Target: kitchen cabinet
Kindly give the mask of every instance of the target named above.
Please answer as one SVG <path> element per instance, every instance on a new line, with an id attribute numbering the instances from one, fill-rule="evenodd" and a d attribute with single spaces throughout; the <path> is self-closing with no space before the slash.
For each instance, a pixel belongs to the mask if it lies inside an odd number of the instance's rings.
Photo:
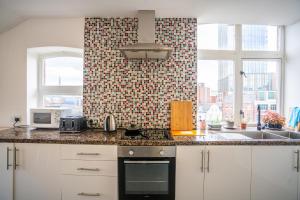
<path id="1" fill-rule="evenodd" d="M 109 200 L 117 200 L 118 193 L 117 188 L 117 145 L 71 145 L 49 144 L 15 143 L 0 143 L 0 200 L 36 200 L 40 199 L 47 200 L 61 200 L 88 199 L 93 198 Z"/>
<path id="2" fill-rule="evenodd" d="M 176 166 L 177 170 L 176 177 L 176 200 L 224 200 L 250 200 L 251 167 L 251 146 L 177 146 L 177 157 Z"/>
<path id="3" fill-rule="evenodd" d="M 60 181 L 59 171 L 60 169 L 60 149 L 58 144 L 38 144 L 20 143 L 16 143 L 15 146 L 16 165 L 14 183 L 15 188 L 14 189 L 15 200 L 33 200 L 37 199 L 50 200 L 61 200 Z"/>
<path id="4" fill-rule="evenodd" d="M 204 200 L 250 200 L 250 193 L 251 171 L 251 146 L 220 146 L 207 146 L 205 160 L 206 158 L 206 164 L 204 188 Z"/>
<path id="5" fill-rule="evenodd" d="M 117 177 L 109 177 L 105 176 L 101 177 L 97 176 L 73 176 L 67 175 L 69 176 L 64 176 L 62 179 L 62 200 L 88 200 L 92 199 L 103 200 L 117 200 L 118 198 Z"/>
<path id="6" fill-rule="evenodd" d="M 252 173 L 251 196 L 251 200 L 264 200 L 268 199 L 277 200 L 293 200 L 297 199 L 298 176 L 297 169 L 293 167 L 297 166 L 297 156 L 296 152 L 297 148 L 293 146 L 254 146 L 252 150 Z"/>
<path id="7" fill-rule="evenodd" d="M 3 200 L 13 200 L 13 165 L 12 167 L 13 161 L 13 150 L 14 146 L 13 143 L 0 143 L 0 199 Z"/>
<path id="8" fill-rule="evenodd" d="M 83 200 L 87 199 L 112 200 L 118 200 L 117 161 L 117 145 L 62 145 L 60 157 L 61 161 L 61 167 L 60 171 L 62 183 L 62 200 Z"/>
<path id="9" fill-rule="evenodd" d="M 61 153 L 60 155 L 62 160 L 84 160 L 88 161 L 97 160 L 103 160 L 101 161 L 109 160 L 107 161 L 117 160 L 117 146 L 115 145 L 78 145 L 73 144 L 69 145 L 61 145 Z"/>
<path id="10" fill-rule="evenodd" d="M 177 146 L 176 161 L 176 200 L 203 200 L 204 178 L 204 156 L 205 146 Z"/>

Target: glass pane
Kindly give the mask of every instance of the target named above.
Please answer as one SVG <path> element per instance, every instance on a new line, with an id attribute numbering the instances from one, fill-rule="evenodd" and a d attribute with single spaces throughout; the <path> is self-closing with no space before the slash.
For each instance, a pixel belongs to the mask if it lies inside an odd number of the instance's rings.
<path id="1" fill-rule="evenodd" d="M 226 60 L 199 60 L 198 63 L 197 98 L 198 108 L 198 119 L 206 119 L 208 123 L 219 123 L 223 120 L 233 120 L 234 110 L 234 62 Z"/>
<path id="2" fill-rule="evenodd" d="M 43 98 L 43 105 L 46 107 L 61 107 L 68 108 L 72 109 L 72 114 L 77 115 L 81 115 L 82 113 L 82 105 L 83 97 L 81 96 L 77 96 L 59 95 L 45 95 Z"/>
<path id="3" fill-rule="evenodd" d="M 235 30 L 234 25 L 218 24 L 205 24 L 201 25 L 198 25 L 197 29 L 198 31 L 198 38 L 197 36 L 198 44 L 198 49 L 219 50 L 234 50 L 235 48 Z"/>
<path id="4" fill-rule="evenodd" d="M 277 105 L 277 101 L 279 89 L 279 72 L 280 60 L 247 60 L 243 62 L 243 70 L 246 74 L 246 77 L 243 78 L 243 110 L 245 113 L 245 117 L 248 122 L 252 123 L 256 123 L 257 116 L 257 106 L 259 105 L 261 106 L 262 114 L 263 116 L 265 111 L 270 109 L 276 112 Z"/>
<path id="5" fill-rule="evenodd" d="M 34 123 L 43 124 L 51 124 L 51 114 L 49 113 L 34 113 L 33 116 L 33 121 Z"/>
<path id="6" fill-rule="evenodd" d="M 79 57 L 55 57 L 53 58 L 48 58 L 44 60 L 44 84 L 47 86 L 79 86 L 83 85 L 83 59 Z"/>
<path id="7" fill-rule="evenodd" d="M 254 51 L 252 50 L 261 51 L 259 50 L 266 51 L 277 51 L 278 49 L 278 27 L 276 26 L 256 25 L 242 25 L 242 49 L 245 50 Z"/>
<path id="8" fill-rule="evenodd" d="M 168 189 L 169 183 L 168 175 L 169 177 L 169 164 L 125 164 L 125 193 L 128 194 L 167 194 L 169 193 Z"/>

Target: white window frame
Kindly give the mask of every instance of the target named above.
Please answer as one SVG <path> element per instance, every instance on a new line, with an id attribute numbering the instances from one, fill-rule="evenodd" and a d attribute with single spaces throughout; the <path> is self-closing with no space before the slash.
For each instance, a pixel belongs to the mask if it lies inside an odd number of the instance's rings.
<path id="1" fill-rule="evenodd" d="M 278 107 L 277 109 L 280 114 L 284 114 L 284 79 L 285 67 L 284 63 L 285 57 L 284 51 L 285 45 L 284 43 L 285 39 L 285 26 L 278 26 L 278 51 L 242 51 L 242 25 L 238 24 L 233 26 L 235 26 L 235 50 L 211 50 L 197 49 L 198 55 L 198 60 L 229 60 L 234 62 L 234 72 L 235 88 L 234 95 L 235 93 L 234 104 L 234 120 L 238 125 L 240 122 L 240 111 L 242 110 L 243 96 L 243 79 L 239 72 L 242 71 L 242 60 L 248 60 L 277 59 L 281 60 L 281 65 L 280 69 L 279 82 L 280 88 L 279 86 L 278 104 L 277 102 Z M 197 24 L 201 26 L 201 23 Z M 250 126 L 255 124 L 249 124 Z"/>
<path id="2" fill-rule="evenodd" d="M 83 58 L 83 54 L 82 53 L 70 52 L 62 51 L 64 52 L 59 52 L 43 54 L 39 56 L 38 61 L 38 106 L 43 107 L 43 97 L 46 95 L 56 95 L 77 96 L 82 96 L 83 94 L 83 85 L 81 86 L 47 86 L 43 83 L 45 83 L 45 62 L 44 64 L 45 59 L 59 57 L 76 57 Z"/>

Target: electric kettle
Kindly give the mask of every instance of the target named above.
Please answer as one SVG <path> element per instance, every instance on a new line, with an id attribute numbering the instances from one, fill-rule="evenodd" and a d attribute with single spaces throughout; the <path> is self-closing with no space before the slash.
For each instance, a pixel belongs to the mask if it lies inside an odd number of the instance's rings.
<path id="1" fill-rule="evenodd" d="M 104 124 L 104 131 L 109 132 L 116 131 L 116 120 L 113 114 L 111 113 L 110 113 L 105 117 Z"/>

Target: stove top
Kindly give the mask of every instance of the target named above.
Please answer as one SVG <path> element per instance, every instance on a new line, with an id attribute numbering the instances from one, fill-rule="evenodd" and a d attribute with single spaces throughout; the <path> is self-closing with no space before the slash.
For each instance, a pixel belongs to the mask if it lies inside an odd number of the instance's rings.
<path id="1" fill-rule="evenodd" d="M 135 136 L 127 136 L 124 131 L 121 136 L 121 139 L 128 140 L 172 140 L 172 138 L 170 134 L 170 130 L 168 129 L 142 129 L 138 130 L 140 131 L 139 135 Z"/>

